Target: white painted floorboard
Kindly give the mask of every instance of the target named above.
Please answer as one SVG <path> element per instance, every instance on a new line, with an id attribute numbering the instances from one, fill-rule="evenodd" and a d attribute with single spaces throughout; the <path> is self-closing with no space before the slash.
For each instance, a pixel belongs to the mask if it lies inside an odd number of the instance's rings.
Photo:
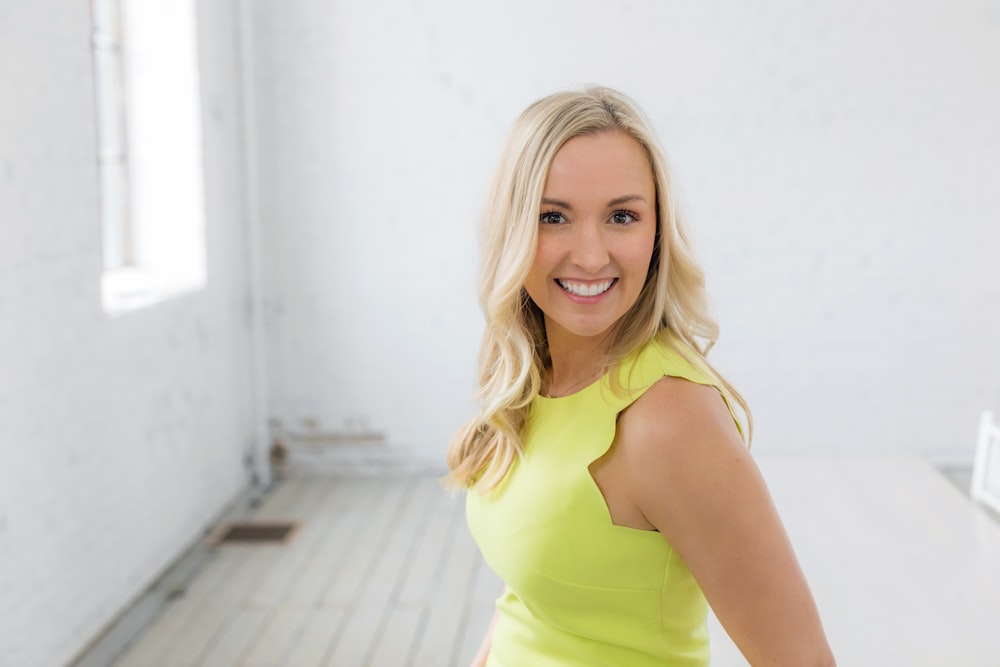
<path id="1" fill-rule="evenodd" d="M 463 497 L 451 497 L 431 475 L 403 476 L 384 478 L 299 477 L 281 481 L 254 514 L 253 518 L 299 520 L 301 527 L 289 544 L 281 545 L 216 547 L 208 564 L 116 663 L 114 667 L 279 667 L 466 665 L 472 659 L 492 614 L 492 602 L 503 586 L 484 564 L 465 526 Z"/>

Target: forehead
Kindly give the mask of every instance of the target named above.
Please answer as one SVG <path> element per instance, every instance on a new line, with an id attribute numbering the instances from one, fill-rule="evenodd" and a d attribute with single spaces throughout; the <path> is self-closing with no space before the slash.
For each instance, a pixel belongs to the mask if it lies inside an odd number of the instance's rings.
<path id="1" fill-rule="evenodd" d="M 563 198 L 612 198 L 625 194 L 648 196 L 654 191 L 654 181 L 649 158 L 644 148 L 636 139 L 622 132 L 608 131 L 574 137 L 562 145 L 554 157 L 549 169 L 544 190 L 544 196 Z"/>

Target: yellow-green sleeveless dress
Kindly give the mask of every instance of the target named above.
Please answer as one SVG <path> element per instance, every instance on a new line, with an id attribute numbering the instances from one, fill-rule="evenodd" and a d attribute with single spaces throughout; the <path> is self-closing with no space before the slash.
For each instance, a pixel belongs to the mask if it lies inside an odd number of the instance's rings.
<path id="1" fill-rule="evenodd" d="M 604 497 L 590 475 L 589 465 L 608 451 L 615 435 L 617 415 L 666 374 L 702 384 L 714 384 L 708 375 L 662 343 L 654 342 L 623 360 L 617 372 L 626 396 L 614 391 L 608 375 L 577 393 L 559 398 L 536 397 L 522 435 L 524 454 L 497 489 L 486 495 L 472 489 L 467 496 L 466 512 L 470 530 L 489 565 L 507 585 L 507 590 L 497 601 L 498 616 L 487 667 L 648 666 L 703 666 L 709 663 L 706 601 L 690 572 L 660 533 L 613 525 Z"/>

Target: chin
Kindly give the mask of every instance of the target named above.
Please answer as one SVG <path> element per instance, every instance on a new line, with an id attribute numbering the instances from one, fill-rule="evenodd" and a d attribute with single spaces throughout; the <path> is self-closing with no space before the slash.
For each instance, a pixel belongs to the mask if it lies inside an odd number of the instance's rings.
<path id="1" fill-rule="evenodd" d="M 582 338 L 594 338 L 607 335 L 613 329 L 615 322 L 609 323 L 580 323 L 570 326 L 561 325 L 567 334 Z"/>

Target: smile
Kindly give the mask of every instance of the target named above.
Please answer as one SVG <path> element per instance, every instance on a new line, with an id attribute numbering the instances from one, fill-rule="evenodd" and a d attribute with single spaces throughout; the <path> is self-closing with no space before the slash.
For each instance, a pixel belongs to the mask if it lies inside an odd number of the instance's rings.
<path id="1" fill-rule="evenodd" d="M 604 281 L 589 283 L 584 283 L 576 282 L 560 279 L 555 279 L 560 287 L 571 294 L 582 297 L 592 297 L 602 294 L 607 291 L 614 285 L 617 280 L 615 277 Z"/>

